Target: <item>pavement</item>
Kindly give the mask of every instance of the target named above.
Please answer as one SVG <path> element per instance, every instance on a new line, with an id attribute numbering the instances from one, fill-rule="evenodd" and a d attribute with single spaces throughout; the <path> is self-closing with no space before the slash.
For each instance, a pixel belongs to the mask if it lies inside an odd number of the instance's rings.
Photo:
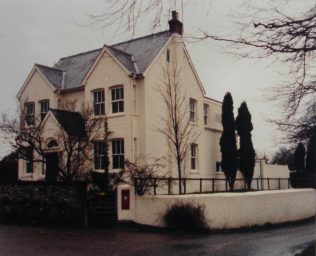
<path id="1" fill-rule="evenodd" d="M 137 226 L 115 226 L 104 228 L 75 229 L 63 228 L 24 227 L 0 225 L 0 256 L 51 256 L 55 255 L 72 256 L 104 256 L 109 255 L 114 256 L 118 255 L 127 256 L 149 256 L 164 255 L 178 256 L 186 255 L 237 256 L 293 256 L 298 254 L 307 247 L 316 242 L 316 225 L 314 221 L 310 221 L 306 223 L 294 224 L 266 229 L 228 232 L 222 233 L 192 234 L 180 232 L 174 232 L 144 228 Z"/>

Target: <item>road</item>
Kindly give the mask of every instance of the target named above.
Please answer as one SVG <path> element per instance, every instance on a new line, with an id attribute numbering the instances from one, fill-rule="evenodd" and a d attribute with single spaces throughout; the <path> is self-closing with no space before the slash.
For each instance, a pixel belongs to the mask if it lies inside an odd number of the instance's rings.
<path id="1" fill-rule="evenodd" d="M 240 256 L 290 256 L 295 254 L 309 245 L 315 243 L 316 239 L 316 226 L 314 222 L 310 222 L 302 224 L 288 225 L 283 227 L 260 230 L 256 231 L 225 233 L 193 234 L 185 234 L 178 232 L 172 232 L 152 230 L 133 226 L 123 227 L 76 229 L 31 227 L 4 226 L 0 224 L 0 256 L 50 256 L 54 255 L 73 256 L 73 255 L 80 256 L 104 256 L 109 255 L 114 256 L 118 255 L 127 256 L 145 256 L 168 255 L 174 256 L 185 255 Z"/>

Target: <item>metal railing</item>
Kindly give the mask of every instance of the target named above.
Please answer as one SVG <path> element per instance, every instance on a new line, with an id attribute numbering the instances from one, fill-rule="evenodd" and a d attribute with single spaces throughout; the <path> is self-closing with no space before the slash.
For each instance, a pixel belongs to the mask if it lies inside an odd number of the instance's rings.
<path id="1" fill-rule="evenodd" d="M 167 178 L 135 178 L 134 181 L 135 190 L 137 191 L 140 186 L 144 186 L 144 184 L 148 184 L 145 192 L 146 194 L 161 195 L 179 195 L 179 184 L 180 183 L 182 194 L 196 194 L 209 193 L 226 192 L 230 191 L 229 184 L 227 180 L 223 178 L 174 178 L 171 177 Z M 291 188 L 290 178 L 252 178 L 251 191 L 272 190 L 276 190 L 287 189 Z M 244 179 L 236 179 L 234 188 L 233 192 L 244 191 L 246 190 L 246 184 Z"/>

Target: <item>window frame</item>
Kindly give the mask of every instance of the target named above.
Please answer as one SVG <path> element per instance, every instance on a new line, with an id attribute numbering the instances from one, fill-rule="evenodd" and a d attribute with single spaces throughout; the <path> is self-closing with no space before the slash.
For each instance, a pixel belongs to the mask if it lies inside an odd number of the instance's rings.
<path id="1" fill-rule="evenodd" d="M 125 159 L 125 151 L 124 147 L 125 147 L 124 139 L 120 138 L 115 138 L 117 139 L 112 139 L 112 169 L 114 170 L 118 170 L 123 168 L 125 164 L 124 165 Z M 113 145 L 118 142 L 120 143 L 119 148 L 118 145 Z M 120 149 L 120 151 L 116 150 L 114 149 Z M 117 163 L 119 164 L 116 164 Z"/>
<path id="2" fill-rule="evenodd" d="M 101 88 L 92 91 L 93 97 L 93 110 L 94 116 L 104 116 L 105 114 L 105 90 Z M 99 94 L 100 92 L 100 96 Z"/>
<path id="3" fill-rule="evenodd" d="M 205 126 L 209 126 L 210 125 L 209 120 L 210 120 L 209 115 L 209 111 L 210 107 L 209 104 L 204 103 L 203 106 L 203 116 L 204 124 Z"/>
<path id="4" fill-rule="evenodd" d="M 124 102 L 124 86 L 122 85 L 116 85 L 109 88 L 110 89 L 111 105 L 111 113 L 115 115 L 116 114 L 120 114 L 124 113 L 125 109 Z M 115 107 L 116 106 L 117 111 L 114 111 Z M 117 92 L 118 90 L 118 94 Z"/>
<path id="5" fill-rule="evenodd" d="M 23 111 L 25 111 L 24 116 L 25 116 L 24 118 L 27 125 L 27 126 L 31 126 L 35 125 L 35 102 L 26 102 L 24 105 L 25 110 Z M 32 113 L 28 111 L 30 110 L 29 106 L 33 106 L 32 107 L 31 109 L 34 111 Z"/>
<path id="6" fill-rule="evenodd" d="M 49 99 L 44 99 L 39 101 L 40 109 L 40 113 L 41 121 L 43 121 L 48 112 L 50 108 Z M 46 111 L 43 111 L 43 107 L 44 105 L 42 104 L 47 103 L 47 104 L 46 108 L 47 107 Z"/>
<path id="7" fill-rule="evenodd" d="M 189 120 L 191 123 L 195 123 L 197 120 L 197 100 L 193 98 L 190 98 L 189 101 Z"/>
<path id="8" fill-rule="evenodd" d="M 194 143 L 191 143 L 190 146 L 190 166 L 191 172 L 197 172 L 198 170 L 198 144 Z"/>
<path id="9" fill-rule="evenodd" d="M 32 175 L 34 171 L 34 149 L 30 146 L 29 146 L 25 148 L 25 154 L 24 167 L 24 171 L 26 175 Z"/>
<path id="10" fill-rule="evenodd" d="M 97 141 L 93 141 L 93 152 L 94 166 L 94 170 L 98 171 L 106 169 L 105 168 L 105 141 L 99 140 L 95 140 Z"/>

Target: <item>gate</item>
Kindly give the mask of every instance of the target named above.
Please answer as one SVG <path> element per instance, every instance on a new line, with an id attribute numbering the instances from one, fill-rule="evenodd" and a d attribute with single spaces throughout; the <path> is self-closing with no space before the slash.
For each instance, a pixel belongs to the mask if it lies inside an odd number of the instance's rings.
<path id="1" fill-rule="evenodd" d="M 96 192 L 90 192 L 89 191 L 87 200 L 88 212 L 88 225 L 96 226 L 105 225 L 116 223 L 118 219 L 117 216 L 117 190 L 109 192 L 104 193 Z"/>

